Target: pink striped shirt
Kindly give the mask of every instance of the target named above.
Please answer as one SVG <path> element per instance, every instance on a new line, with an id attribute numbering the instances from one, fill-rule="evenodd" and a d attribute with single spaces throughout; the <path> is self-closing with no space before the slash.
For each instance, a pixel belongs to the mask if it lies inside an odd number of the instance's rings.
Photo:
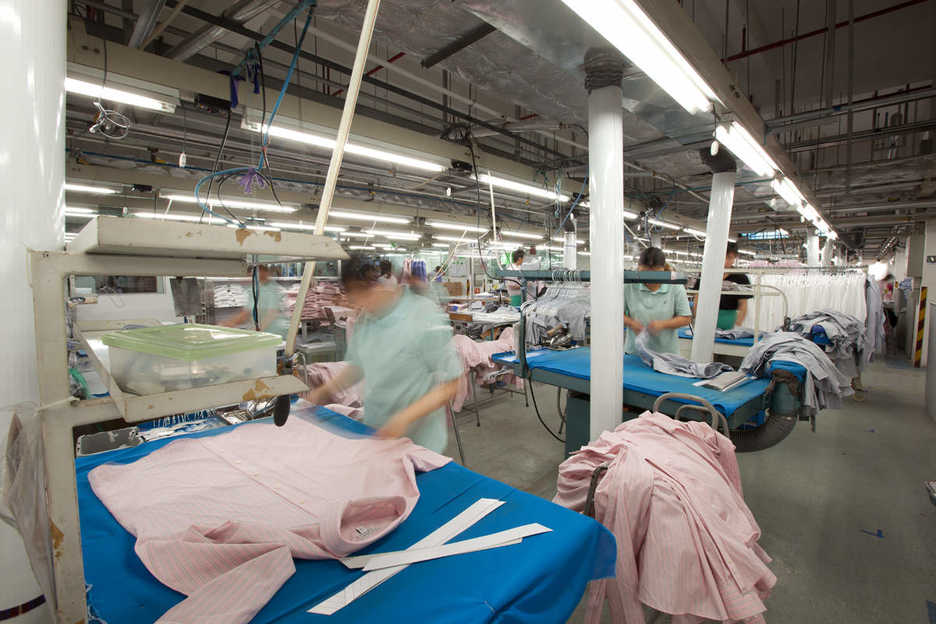
<path id="1" fill-rule="evenodd" d="M 343 557 L 381 538 L 407 518 L 419 497 L 414 472 L 434 470 L 450 460 L 404 439 L 343 438 L 295 416 L 281 429 L 267 423 L 246 424 L 219 436 L 179 439 L 133 463 L 102 465 L 90 472 L 89 479 L 95 493 L 123 527 L 137 538 L 135 551 L 149 571 L 164 584 L 189 597 L 162 616 L 159 622 L 229 624 L 248 622 L 295 571 L 292 558 L 323 559 Z"/>
<path id="2" fill-rule="evenodd" d="M 593 583 L 586 622 L 597 622 L 606 596 L 615 622 L 644 623 L 642 604 L 672 615 L 675 624 L 689 624 L 702 620 L 763 622 L 764 600 L 777 580 L 766 564 L 771 560 L 757 543 L 761 532 L 743 498 L 738 467 L 731 441 L 702 422 L 678 422 L 662 414 L 646 412 L 638 418 L 622 424 L 614 432 L 604 432 L 600 438 L 561 464 L 555 502 L 582 511 L 593 470 L 604 463 L 610 466 L 595 493 L 596 518 L 616 534 L 618 549 L 615 578 Z"/>

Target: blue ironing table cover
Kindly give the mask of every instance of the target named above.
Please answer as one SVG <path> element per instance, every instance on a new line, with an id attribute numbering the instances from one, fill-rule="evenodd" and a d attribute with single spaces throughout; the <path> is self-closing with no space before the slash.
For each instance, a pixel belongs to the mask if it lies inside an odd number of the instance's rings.
<path id="1" fill-rule="evenodd" d="M 565 622 L 578 604 L 589 580 L 613 576 L 616 548 L 614 536 L 594 520 L 474 472 L 452 462 L 442 468 L 416 476 L 421 496 L 410 517 L 388 536 L 359 553 L 404 550 L 482 497 L 501 499 L 507 503 L 455 538 L 457 542 L 536 521 L 554 530 L 550 533 L 525 539 L 521 544 L 414 564 L 333 615 L 312 615 L 305 611 L 361 576 L 363 572 L 347 570 L 339 561 L 295 560 L 296 572 L 252 621 L 256 623 L 365 622 Z M 184 597 L 153 578 L 133 551 L 135 538 L 121 527 L 89 487 L 88 472 L 103 463 L 130 463 L 173 441 L 177 437 L 76 459 L 77 485 L 88 600 L 96 615 L 110 624 L 153 622 Z M 308 408 L 290 416 L 312 418 L 339 433 L 367 434 L 369 427 L 323 408 Z M 223 434 L 229 427 L 179 437 L 198 437 Z"/>
<path id="2" fill-rule="evenodd" d="M 745 346 L 749 347 L 754 345 L 754 337 L 734 339 L 722 338 L 716 337 L 715 342 L 720 343 L 741 346 Z M 693 339 L 693 335 L 690 329 L 683 327 L 678 330 L 678 337 L 682 339 Z"/>
<path id="3" fill-rule="evenodd" d="M 769 379 L 754 379 L 726 392 L 722 392 L 693 385 L 698 379 L 660 373 L 648 367 L 635 355 L 624 355 L 624 389 L 658 396 L 668 392 L 677 392 L 690 394 L 706 399 L 723 414 L 730 415 L 744 405 L 761 396 L 769 383 Z M 527 364 L 530 369 L 542 370 L 590 381 L 590 348 L 584 347 L 563 351 L 542 350 L 527 352 Z M 512 365 L 517 361 L 513 352 L 493 355 L 495 361 Z M 798 366 L 800 374 L 805 375 L 805 369 L 799 364 L 788 362 L 773 362 L 771 369 L 778 364 L 795 373 Z"/>

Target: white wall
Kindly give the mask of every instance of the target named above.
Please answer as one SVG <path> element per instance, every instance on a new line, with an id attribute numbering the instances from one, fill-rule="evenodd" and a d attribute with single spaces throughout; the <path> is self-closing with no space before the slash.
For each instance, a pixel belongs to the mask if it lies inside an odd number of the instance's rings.
<path id="1" fill-rule="evenodd" d="M 67 3 L 63 0 L 0 0 L 0 54 L 5 60 L 4 91 L 0 104 L 0 188 L 4 189 L 0 202 L 0 277 L 5 291 L 0 301 L 0 341 L 5 365 L 0 376 L 0 401 L 3 405 L 38 399 L 32 292 L 27 280 L 26 249 L 51 250 L 62 248 L 64 229 L 64 82 Z M 0 522 L 0 610 L 15 607 L 32 599 L 41 593 L 28 565 L 19 534 Z M 44 606 L 9 621 L 19 624 L 49 620 L 48 608 Z M 0 435 L 6 435 L 9 420 L 0 418 Z"/>

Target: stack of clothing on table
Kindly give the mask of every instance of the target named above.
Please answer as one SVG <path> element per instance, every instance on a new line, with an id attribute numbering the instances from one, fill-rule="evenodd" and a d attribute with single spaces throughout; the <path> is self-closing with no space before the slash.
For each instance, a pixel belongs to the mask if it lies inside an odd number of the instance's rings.
<path id="1" fill-rule="evenodd" d="M 739 327 L 734 327 L 736 328 L 725 330 L 716 328 L 715 333 L 716 338 L 735 340 L 754 337 L 754 330 L 749 328 Z"/>
<path id="2" fill-rule="evenodd" d="M 598 623 L 605 598 L 609 602 L 611 621 L 629 624 L 644 623 L 643 605 L 674 616 L 673 622 L 687 623 L 701 620 L 763 622 L 764 601 L 777 580 L 766 564 L 771 560 L 757 543 L 761 532 L 743 497 L 738 466 L 731 441 L 701 422 L 678 422 L 663 414 L 647 412 L 603 434 L 560 465 L 555 503 L 583 512 L 594 472 L 600 465 L 608 468 L 594 493 L 594 517 L 614 533 L 617 541 L 616 578 L 592 582 L 585 622 Z"/>
<path id="3" fill-rule="evenodd" d="M 215 308 L 239 308 L 246 307 L 248 303 L 248 296 L 245 287 L 239 284 L 227 282 L 226 283 L 216 284 L 213 290 L 213 300 Z"/>
<path id="4" fill-rule="evenodd" d="M 513 328 L 506 328 L 500 335 L 497 340 L 474 341 L 469 336 L 460 335 L 453 336 L 453 342 L 464 369 L 464 373 L 459 379 L 456 395 L 453 401 L 453 409 L 457 412 L 461 410 L 467 397 L 470 393 L 470 372 L 475 372 L 478 385 L 486 386 L 499 380 L 521 387 L 522 381 L 512 374 L 505 375 L 499 379 L 494 377 L 503 370 L 501 366 L 490 359 L 495 354 L 514 350 L 514 335 Z"/>
<path id="5" fill-rule="evenodd" d="M 824 310 L 805 314 L 790 321 L 790 330 L 811 340 L 824 348 L 825 352 L 842 373 L 850 378 L 857 377 L 865 362 L 870 359 L 870 353 L 865 360 L 866 334 L 864 323 L 855 317 L 844 313 L 828 310 Z"/>
<path id="6" fill-rule="evenodd" d="M 301 315 L 301 321 L 316 321 L 322 326 L 327 326 L 331 324 L 326 312 L 325 308 L 331 306 L 347 308 L 346 296 L 338 283 L 330 281 L 318 281 L 308 289 Z M 298 285 L 286 292 L 289 312 L 291 313 L 295 306 L 295 300 L 298 295 Z"/>
<path id="7" fill-rule="evenodd" d="M 760 377 L 767 377 L 770 372 L 770 363 L 774 361 L 783 361 L 797 363 L 803 366 L 807 372 L 805 382 L 804 405 L 812 409 L 835 408 L 841 406 L 841 398 L 852 395 L 851 380 L 839 370 L 822 349 L 810 340 L 791 332 L 778 332 L 769 335 L 754 345 L 742 362 L 740 370 Z"/>
<path id="8" fill-rule="evenodd" d="M 364 410 L 363 397 L 363 381 L 344 389 L 331 397 L 333 403 L 323 406 L 330 410 L 358 420 L 362 419 Z M 320 362 L 305 365 L 305 372 L 308 377 L 310 392 L 299 395 L 306 400 L 311 400 L 311 392 L 330 381 L 349 366 L 349 362 Z M 301 370 L 295 373 L 298 378 L 306 380 Z"/>

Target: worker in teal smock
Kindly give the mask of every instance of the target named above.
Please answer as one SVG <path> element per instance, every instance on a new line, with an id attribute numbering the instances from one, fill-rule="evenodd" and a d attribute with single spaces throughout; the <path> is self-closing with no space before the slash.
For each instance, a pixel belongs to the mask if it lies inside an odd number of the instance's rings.
<path id="1" fill-rule="evenodd" d="M 352 306 L 360 311 L 354 324 L 345 359 L 351 364 L 330 382 L 315 390 L 309 398 L 316 404 L 326 404 L 330 396 L 364 379 L 364 422 L 379 430 L 376 435 L 387 438 L 408 437 L 418 444 L 437 452 L 444 452 L 447 445 L 447 431 L 444 407 L 455 396 L 458 382 L 464 371 L 455 349 L 449 320 L 430 298 L 413 293 L 409 288 L 383 284 L 370 277 L 371 261 L 355 256 L 341 264 L 341 278 Z"/>
<path id="2" fill-rule="evenodd" d="M 260 265 L 257 269 L 258 274 L 257 323 L 260 331 L 276 334 L 285 339 L 287 335 L 290 321 L 286 301 L 285 291 L 276 280 L 272 279 L 275 272 L 274 268 L 268 265 Z M 254 290 L 252 284 L 245 288 L 248 304 L 235 315 L 221 324 L 231 327 L 242 327 L 252 329 L 256 328 L 253 317 L 254 307 Z"/>
<path id="3" fill-rule="evenodd" d="M 690 324 L 691 314 L 688 299 L 684 286 L 673 284 L 651 284 L 638 283 L 624 285 L 624 323 L 627 329 L 625 347 L 625 353 L 636 353 L 635 342 L 637 335 L 644 331 L 649 332 L 648 348 L 654 352 L 679 354 L 677 329 Z M 638 261 L 638 271 L 664 271 L 668 269 L 663 251 L 655 247 L 649 247 L 640 254 Z"/>

